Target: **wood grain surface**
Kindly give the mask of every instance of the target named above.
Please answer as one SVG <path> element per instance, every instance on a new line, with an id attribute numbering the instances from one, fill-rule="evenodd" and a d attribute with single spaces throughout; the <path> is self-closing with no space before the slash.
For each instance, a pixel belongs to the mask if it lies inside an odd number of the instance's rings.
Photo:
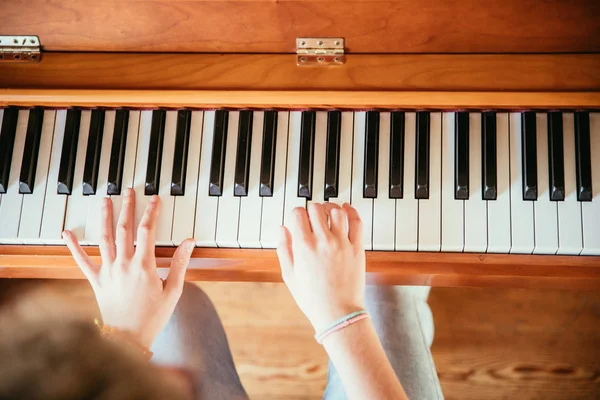
<path id="1" fill-rule="evenodd" d="M 0 10 L 0 35 L 37 34 L 46 50 L 56 51 L 199 52 L 271 53 L 295 53 L 295 39 L 299 37 L 344 37 L 350 53 L 495 53 L 600 52 L 600 10 L 595 0 L 460 0 L 442 0 L 425 2 L 420 0 L 389 0 L 385 1 L 355 0 L 212 1 L 206 0 L 101 0 L 97 1 L 3 0 Z"/>

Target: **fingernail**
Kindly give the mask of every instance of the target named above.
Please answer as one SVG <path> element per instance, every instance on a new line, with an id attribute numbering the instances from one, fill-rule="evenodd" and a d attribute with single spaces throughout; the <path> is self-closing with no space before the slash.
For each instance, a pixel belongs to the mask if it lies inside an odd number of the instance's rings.
<path id="1" fill-rule="evenodd" d="M 61 236 L 64 240 L 66 238 L 67 234 L 66 230 L 65 232 L 64 230 L 61 234 Z"/>
<path id="2" fill-rule="evenodd" d="M 132 195 L 130 194 L 134 191 L 130 188 L 127 188 L 125 191 L 125 197 L 128 197 Z"/>
<path id="3" fill-rule="evenodd" d="M 195 242 L 194 242 L 191 241 L 187 243 L 186 247 L 187 251 L 191 253 L 194 250 L 195 246 Z"/>
<path id="4" fill-rule="evenodd" d="M 160 198 L 156 195 L 153 195 L 151 198 L 151 202 L 153 203 L 157 203 L 159 199 Z"/>

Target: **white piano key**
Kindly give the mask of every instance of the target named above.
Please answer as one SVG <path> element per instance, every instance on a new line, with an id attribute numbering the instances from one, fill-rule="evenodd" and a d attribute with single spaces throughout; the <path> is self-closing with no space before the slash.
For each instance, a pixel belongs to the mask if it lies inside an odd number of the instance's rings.
<path id="1" fill-rule="evenodd" d="M 445 112 L 442 116 L 442 205 L 442 233 L 441 250 L 445 252 L 462 252 L 464 248 L 464 200 L 455 200 L 455 193 L 455 112 Z"/>
<path id="2" fill-rule="evenodd" d="M 393 251 L 395 242 L 395 199 L 389 198 L 389 176 L 390 154 L 390 125 L 391 121 L 389 112 L 380 112 L 379 131 L 379 142 L 377 198 L 373 199 L 373 250 L 384 250 Z"/>
<path id="3" fill-rule="evenodd" d="M 535 241 L 534 254 L 555 254 L 558 248 L 558 221 L 557 202 L 550 201 L 549 194 L 549 176 L 547 115 L 544 113 L 536 113 L 536 128 L 537 133 L 536 137 L 537 159 L 537 173 L 538 199 L 534 203 L 535 237 Z"/>
<path id="4" fill-rule="evenodd" d="M 85 226 L 89 200 L 88 196 L 83 196 L 83 177 L 90 126 L 91 114 L 91 110 L 85 110 L 81 112 L 81 119 L 77 147 L 75 169 L 74 173 L 72 194 L 68 197 L 65 218 L 65 224 L 64 229 L 71 231 L 81 244 L 86 244 L 85 239 Z"/>
<path id="5" fill-rule="evenodd" d="M 289 133 L 287 155 L 287 162 L 285 186 L 284 215 L 284 225 L 288 225 L 289 216 L 292 210 L 297 207 L 306 207 L 306 199 L 302 197 L 298 197 L 298 182 L 299 160 L 301 132 L 301 124 L 302 112 L 290 112 Z"/>
<path id="6" fill-rule="evenodd" d="M 405 116 L 404 174 L 403 199 L 396 199 L 396 207 L 395 251 L 417 251 L 418 224 L 418 201 L 415 197 L 415 159 L 416 137 L 416 114 L 408 111 Z"/>
<path id="7" fill-rule="evenodd" d="M 351 195 L 352 171 L 352 158 L 353 144 L 354 122 L 354 112 L 342 112 L 341 122 L 340 137 L 339 171 L 339 178 L 338 197 L 330 199 L 331 202 L 341 205 L 345 203 L 350 203 Z"/>
<path id="8" fill-rule="evenodd" d="M 47 180 L 40 234 L 40 239 L 46 244 L 63 244 L 64 242 L 61 237 L 63 229 L 67 200 L 67 195 L 58 195 L 57 190 L 58 177 L 66 120 L 67 110 L 56 110 L 53 140 L 49 166 L 49 171 Z"/>
<path id="9" fill-rule="evenodd" d="M 430 155 L 429 199 L 419 199 L 418 244 L 418 251 L 440 251 L 441 245 L 441 166 L 442 158 L 441 149 L 442 145 L 441 132 L 441 113 L 433 111 L 430 115 Z"/>
<path id="10" fill-rule="evenodd" d="M 176 196 L 174 202 L 172 237 L 173 244 L 177 246 L 182 243 L 185 239 L 193 237 L 194 229 L 198 183 L 199 166 L 201 155 L 201 148 L 203 128 L 203 111 L 193 111 L 191 118 L 189 141 L 185 186 L 185 191 L 183 196 Z"/>
<path id="11" fill-rule="evenodd" d="M 114 129 L 115 119 L 115 111 L 107 110 L 105 113 L 105 117 L 103 129 L 99 167 L 97 181 L 96 194 L 87 196 L 88 208 L 86 218 L 84 240 L 88 245 L 98 245 L 102 237 L 102 214 L 101 210 L 103 201 L 107 197 L 108 176 Z"/>
<path id="12" fill-rule="evenodd" d="M 153 111 L 148 110 L 140 112 L 139 128 L 136 157 L 133 188 L 135 193 L 136 206 L 135 207 L 135 220 L 134 224 L 136 231 L 143 216 L 146 207 L 152 196 L 145 196 L 145 183 L 147 170 L 151 128 L 152 122 L 152 115 Z"/>
<path id="13" fill-rule="evenodd" d="M 195 221 L 194 228 L 194 236 L 197 246 L 208 247 L 216 247 L 215 235 L 217 219 L 218 201 L 219 197 L 213 196 L 209 196 L 209 184 L 215 120 L 215 111 L 206 111 L 204 115 L 200 162 L 199 169 Z"/>
<path id="14" fill-rule="evenodd" d="M 481 113 L 469 113 L 469 200 L 465 200 L 465 209 L 464 213 L 465 217 L 465 235 L 464 252 L 486 252 L 487 248 L 487 212 L 486 201 L 482 199 L 482 136 Z"/>
<path id="15" fill-rule="evenodd" d="M 239 124 L 239 111 L 230 111 L 229 114 L 224 175 L 222 196 L 219 197 L 218 211 L 217 213 L 216 242 L 218 247 L 240 247 L 237 240 L 239 223 L 240 198 L 234 195 L 234 186 Z"/>
<path id="16" fill-rule="evenodd" d="M 240 214 L 239 219 L 238 242 L 241 247 L 246 248 L 261 248 L 260 237 L 262 210 L 262 202 L 263 198 L 259 196 L 260 182 L 260 174 L 263 136 L 264 112 L 256 110 L 253 114 L 253 122 L 250 155 L 250 168 L 248 182 L 248 195 L 240 198 Z"/>
<path id="17" fill-rule="evenodd" d="M 325 168 L 326 156 L 327 130 L 327 112 L 320 111 L 316 112 L 315 131 L 315 137 L 313 157 L 313 169 L 312 192 L 312 198 L 310 202 L 324 203 L 324 197 Z"/>
<path id="18" fill-rule="evenodd" d="M 487 251 L 490 253 L 509 253 L 511 246 L 511 213 L 510 172 L 509 114 L 505 113 L 496 113 L 496 138 L 497 160 L 497 199 L 494 201 L 487 201 L 488 241 L 488 246 Z"/>
<path id="19" fill-rule="evenodd" d="M 523 182 L 522 173 L 523 169 L 522 160 L 522 138 L 521 113 L 511 113 L 509 122 L 510 168 L 510 177 L 511 185 L 510 189 L 511 205 L 511 253 L 519 253 L 528 254 L 532 253 L 535 245 L 534 228 L 534 215 L 533 210 L 534 206 L 533 201 L 524 201 L 522 188 Z"/>
<path id="20" fill-rule="evenodd" d="M 55 119 L 56 112 L 52 110 L 45 110 L 44 115 L 36 171 L 34 187 L 33 193 L 23 197 L 22 212 L 22 216 L 20 221 L 18 237 L 24 244 L 42 244 L 40 236 L 43 214 L 45 196 L 48 179 L 50 158 L 54 133 Z"/>
<path id="21" fill-rule="evenodd" d="M 582 202 L 583 245 L 582 255 L 600 255 L 600 113 L 593 112 L 589 114 L 590 130 L 590 149 L 591 159 L 592 181 L 593 198 L 591 202 Z"/>
<path id="22" fill-rule="evenodd" d="M 175 145 L 177 121 L 178 117 L 178 111 L 167 111 L 166 115 L 161 164 L 160 173 L 159 192 L 158 192 L 161 202 L 160 212 L 157 223 L 156 238 L 156 245 L 163 246 L 172 246 L 173 242 L 171 240 L 173 221 L 174 196 L 171 196 L 171 185 Z"/>
<path id="23" fill-rule="evenodd" d="M 288 148 L 289 112 L 278 112 L 277 133 L 275 159 L 273 197 L 262 197 L 262 216 L 260 241 L 263 248 L 276 248 L 280 239 L 280 228 L 284 219 L 284 211 L 286 167 Z"/>
<path id="24" fill-rule="evenodd" d="M 19 193 L 19 185 L 20 173 L 27 130 L 29 114 L 29 110 L 19 110 L 16 129 L 8 184 L 8 188 L 2 197 L 2 203 L 0 203 L 0 243 L 6 244 L 11 243 L 20 243 L 18 236 L 18 231 L 21 214 L 23 195 Z"/>
<path id="25" fill-rule="evenodd" d="M 372 250 L 373 246 L 373 199 L 363 197 L 364 171 L 365 145 L 366 112 L 356 112 L 354 126 L 354 147 L 352 181 L 351 204 L 357 211 L 361 218 L 363 226 L 363 238 L 365 250 Z"/>

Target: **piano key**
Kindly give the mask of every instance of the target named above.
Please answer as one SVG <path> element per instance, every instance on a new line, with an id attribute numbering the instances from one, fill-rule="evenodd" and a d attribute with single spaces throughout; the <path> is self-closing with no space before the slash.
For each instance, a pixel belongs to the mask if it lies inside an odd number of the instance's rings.
<path id="1" fill-rule="evenodd" d="M 186 175 L 187 171 L 189 142 L 192 112 L 189 110 L 179 110 L 177 114 L 177 123 L 176 132 L 175 151 L 173 159 L 172 175 L 171 180 L 171 196 L 183 196 L 185 192 Z"/>
<path id="2" fill-rule="evenodd" d="M 420 199 L 429 199 L 429 187 L 430 149 L 430 116 L 429 112 L 417 112 L 416 117 L 416 157 L 415 161 L 416 165 L 415 186 L 415 198 Z"/>
<path id="3" fill-rule="evenodd" d="M 350 203 L 352 188 L 352 171 L 354 125 L 354 112 L 342 112 L 341 119 L 340 145 L 339 158 L 339 180 L 338 193 L 337 197 L 329 200 L 331 202 L 339 204 L 340 206 L 344 203 Z"/>
<path id="4" fill-rule="evenodd" d="M 583 237 L 583 246 L 582 255 L 600 255 L 600 222 L 600 191 L 600 113 L 594 112 L 589 114 L 590 149 L 591 159 L 591 187 L 593 191 L 592 201 L 581 203 L 582 209 Z"/>
<path id="5" fill-rule="evenodd" d="M 175 142 L 177 134 L 178 115 L 178 111 L 167 111 L 165 117 L 163 146 L 162 147 L 162 157 L 160 169 L 160 182 L 157 193 L 160 198 L 160 213 L 157 220 L 155 241 L 157 245 L 168 246 L 173 245 L 172 238 L 173 212 L 175 196 L 171 195 L 172 182 L 175 148 Z"/>
<path id="6" fill-rule="evenodd" d="M 395 245 L 395 251 L 417 251 L 418 223 L 418 206 L 419 202 L 415 197 L 415 192 L 413 189 L 415 185 L 415 168 L 416 126 L 416 113 L 412 112 L 406 112 L 404 120 L 405 151 L 404 170 L 404 185 L 408 190 L 404 191 L 403 199 L 396 199 L 395 224 L 396 222 Z"/>
<path id="7" fill-rule="evenodd" d="M 563 137 L 563 121 L 561 112 L 549 112 L 547 118 L 548 127 L 549 165 L 549 175 L 550 199 L 554 201 L 563 201 L 565 197 L 564 168 Z"/>
<path id="8" fill-rule="evenodd" d="M 441 246 L 441 162 L 442 158 L 441 149 L 441 113 L 429 113 L 429 165 L 427 169 L 429 170 L 429 177 L 428 184 L 424 184 L 428 181 L 422 179 L 421 184 L 417 184 L 420 188 L 419 192 L 423 193 L 426 185 L 428 188 L 428 198 L 419 199 L 418 214 L 419 212 L 418 231 L 418 251 L 439 251 Z M 417 126 L 417 134 L 419 134 L 419 129 Z"/>
<path id="9" fill-rule="evenodd" d="M 471 195 L 469 199 L 465 201 L 465 207 L 464 211 L 465 219 L 464 227 L 465 231 L 464 252 L 486 252 L 487 248 L 487 205 L 486 201 L 482 199 L 482 134 L 481 130 L 482 126 L 481 117 L 481 113 L 469 113 L 469 186 L 471 190 Z"/>
<path id="10" fill-rule="evenodd" d="M 557 254 L 562 254 L 579 255 L 583 247 L 582 226 L 582 211 L 581 204 L 577 198 L 577 188 L 575 154 L 574 116 L 573 113 L 564 113 L 562 116 L 563 135 L 564 144 L 563 148 L 564 154 L 564 192 L 565 196 L 564 201 L 558 202 L 558 249 Z"/>
<path id="11" fill-rule="evenodd" d="M 72 191 L 68 198 L 66 208 L 64 229 L 71 231 L 81 244 L 87 244 L 85 241 L 85 227 L 87 216 L 89 198 L 83 194 L 83 177 L 85 166 L 86 152 L 91 125 L 91 111 L 85 110 L 81 112 L 80 127 L 78 135 L 78 143 L 76 151 L 75 164 Z"/>
<path id="12" fill-rule="evenodd" d="M 523 196 L 523 200 L 537 200 L 538 196 L 538 184 L 537 159 L 536 142 L 537 138 L 536 129 L 536 116 L 534 112 L 525 112 L 521 114 L 521 126 L 522 132 L 521 136 L 522 140 L 522 169 L 523 175 L 522 180 L 523 186 L 522 190 Z"/>
<path id="13" fill-rule="evenodd" d="M 593 191 L 592 184 L 592 174 L 590 152 L 590 137 L 589 112 L 575 112 L 575 151 L 578 201 L 592 201 L 592 195 Z"/>
<path id="14" fill-rule="evenodd" d="M 260 231 L 262 215 L 262 197 L 259 196 L 260 180 L 261 149 L 263 138 L 264 112 L 254 111 L 252 131 L 249 154 L 249 166 L 248 189 L 247 196 L 240 198 L 240 202 L 238 238 L 239 245 L 244 248 L 261 248 Z"/>
<path id="15" fill-rule="evenodd" d="M 389 197 L 389 187 L 390 141 L 391 117 L 389 112 L 382 112 L 379 119 L 378 146 L 378 167 L 377 181 L 375 186 L 377 189 L 376 197 L 373 201 L 373 250 L 384 250 L 393 251 L 395 243 L 395 217 L 395 206 L 396 200 Z"/>
<path id="16" fill-rule="evenodd" d="M 276 149 L 277 147 L 278 113 L 272 110 L 264 111 L 264 120 L 263 139 L 261 155 L 260 180 L 260 196 L 265 197 L 269 197 L 273 195 L 273 191 L 275 166 L 277 155 Z"/>
<path id="17" fill-rule="evenodd" d="M 450 252 L 462 252 L 464 248 L 464 200 L 456 199 L 458 192 L 459 180 L 457 174 L 457 161 L 459 152 L 458 147 L 460 142 L 466 142 L 468 145 L 468 129 L 458 134 L 458 129 L 464 129 L 468 124 L 468 113 L 466 113 L 467 119 L 458 124 L 457 119 L 462 113 L 445 112 L 442 116 L 442 191 L 442 198 L 441 247 L 441 251 Z M 468 148 L 460 150 L 462 163 L 468 165 Z M 468 170 L 460 172 L 467 177 L 467 181 L 462 181 L 461 188 L 468 188 Z M 468 193 L 461 192 L 461 196 Z"/>
<path id="18" fill-rule="evenodd" d="M 302 112 L 301 127 L 301 135 L 299 152 L 298 183 L 298 197 L 303 197 L 309 200 L 312 198 L 313 166 L 314 145 L 316 118 L 316 112 L 312 111 Z"/>
<path id="19" fill-rule="evenodd" d="M 55 115 L 54 132 L 51 147 L 50 160 L 48 166 L 49 169 L 46 182 L 46 186 L 40 233 L 39 236 L 42 242 L 46 244 L 65 244 L 61 237 L 63 229 L 67 197 L 58 193 L 56 183 L 58 180 L 60 166 L 62 158 L 63 141 L 66 128 L 68 110 L 58 110 Z"/>
<path id="20" fill-rule="evenodd" d="M 273 152 L 275 156 L 274 161 L 272 179 L 272 196 L 262 198 L 262 216 L 260 238 L 262 248 L 276 248 L 280 239 L 280 227 L 284 220 L 284 207 L 286 184 L 286 166 L 288 150 L 288 138 L 289 116 L 289 112 L 277 112 L 275 119 L 277 126 L 275 145 Z M 267 116 L 269 112 L 265 112 L 265 126 L 268 123 Z M 266 134 L 271 131 L 265 127 L 264 133 Z M 264 187 L 261 179 L 261 189 Z"/>
<path id="21" fill-rule="evenodd" d="M 244 110 L 239 112 L 239 124 L 234 179 L 234 196 L 247 196 L 249 188 L 248 186 L 248 182 L 250 170 L 250 162 L 252 137 L 253 111 Z"/>
<path id="22" fill-rule="evenodd" d="M 287 154 L 287 161 L 285 185 L 284 216 L 284 225 L 288 226 L 289 222 L 290 214 L 295 207 L 306 207 L 306 198 L 302 197 L 298 195 L 299 179 L 299 165 L 302 130 L 302 112 L 290 112 L 289 117 L 289 130 Z"/>
<path id="23" fill-rule="evenodd" d="M 153 111 L 140 111 L 139 124 L 136 157 L 133 186 L 135 194 L 135 222 L 134 224 L 136 231 L 143 216 L 144 211 L 151 197 L 145 195 L 146 176 L 147 174 L 151 131 L 153 115 Z"/>
<path id="24" fill-rule="evenodd" d="M 341 111 L 331 111 L 327 113 L 327 136 L 325 168 L 324 199 L 328 201 L 331 198 L 335 198 L 338 196 L 339 182 L 339 167 L 341 132 L 341 119 L 342 115 Z"/>
<path id="25" fill-rule="evenodd" d="M 174 202 L 173 222 L 172 231 L 172 241 L 175 246 L 180 245 L 185 239 L 194 237 L 194 227 L 196 207 L 196 201 L 197 197 L 199 165 L 200 164 L 204 113 L 201 111 L 193 111 L 187 119 L 189 123 L 188 135 L 187 139 L 188 145 L 187 151 L 185 180 L 181 186 L 185 188 L 183 195 L 175 197 Z M 205 189 L 204 194 L 208 195 Z"/>
<path id="26" fill-rule="evenodd" d="M 13 150 L 19 111 L 16 107 L 9 107 L 3 110 L 2 124 L 0 131 L 0 194 L 6 193 L 9 184 L 10 166 L 11 168 Z"/>
<path id="27" fill-rule="evenodd" d="M 366 113 L 366 121 L 364 167 L 364 181 L 363 198 L 376 198 L 378 191 L 377 185 L 378 183 L 378 160 L 379 144 L 380 114 L 376 111 L 370 111 Z"/>
<path id="28" fill-rule="evenodd" d="M 455 168 L 455 200 L 469 200 L 469 161 L 470 157 L 469 134 L 469 112 L 457 112 L 455 115 L 455 125 L 454 129 L 455 135 L 454 156 Z"/>
<path id="29" fill-rule="evenodd" d="M 511 185 L 510 189 L 511 205 L 511 253 L 518 253 L 529 254 L 533 252 L 534 244 L 534 225 L 533 202 L 525 201 L 523 194 L 524 181 L 523 142 L 524 142 L 522 124 L 523 118 L 521 113 L 511 113 L 509 116 L 510 120 L 509 131 L 510 138 L 509 142 L 510 148 L 510 179 Z"/>
<path id="30" fill-rule="evenodd" d="M 166 116 L 166 111 L 162 110 L 154 110 L 152 113 L 152 123 L 150 133 L 150 139 L 147 157 L 147 168 L 144 195 L 149 196 L 158 194 L 160 185 L 162 162 L 165 124 Z"/>
<path id="31" fill-rule="evenodd" d="M 67 112 L 63 140 L 63 146 L 60 161 L 60 167 L 58 172 L 57 187 L 57 193 L 64 195 L 70 195 L 73 188 L 73 182 L 78 145 L 81 115 L 81 110 L 77 109 L 69 109 Z"/>
<path id="32" fill-rule="evenodd" d="M 549 166 L 548 152 L 549 148 L 548 141 L 547 117 L 545 113 L 536 113 L 537 135 L 537 150 L 538 200 L 534 203 L 535 241 L 534 254 L 555 254 L 558 248 L 558 234 L 557 203 L 550 200 L 549 173 Z"/>
<path id="33" fill-rule="evenodd" d="M 225 164 L 223 182 L 223 191 L 218 204 L 216 235 L 215 239 L 218 247 L 240 247 L 237 240 L 238 234 L 239 220 L 240 198 L 234 195 L 235 168 L 236 158 L 235 150 L 228 151 L 225 160 Z M 226 145 L 228 149 L 235 149 L 237 145 L 238 139 L 239 111 L 231 111 L 229 114 L 228 128 Z"/>
<path id="34" fill-rule="evenodd" d="M 497 184 L 497 150 L 496 146 L 497 142 L 497 134 L 496 130 L 497 126 L 496 112 L 484 112 L 482 115 L 482 153 L 483 175 L 482 196 L 484 200 L 496 200 L 498 195 Z"/>
<path id="35" fill-rule="evenodd" d="M 351 205 L 356 209 L 362 220 L 363 228 L 363 238 L 365 250 L 372 250 L 373 226 L 373 199 L 364 197 L 364 177 L 366 137 L 366 112 L 356 112 L 354 116 L 354 132 L 353 155 Z"/>
<path id="36" fill-rule="evenodd" d="M 96 109 L 91 112 L 90 129 L 88 139 L 88 143 L 85 160 L 83 175 L 83 195 L 93 195 L 96 193 L 96 189 L 98 177 L 98 172 L 100 160 L 100 155 L 102 144 L 102 139 L 104 128 L 104 124 L 105 114 L 104 110 Z"/>
<path id="37" fill-rule="evenodd" d="M 120 195 L 122 190 L 123 169 L 125 162 L 126 146 L 128 138 L 128 131 L 130 111 L 121 109 L 116 111 L 115 118 L 114 130 L 112 135 L 113 139 L 111 150 L 110 165 L 108 177 L 107 195 Z M 137 136 L 137 130 L 134 134 Z"/>
<path id="38" fill-rule="evenodd" d="M 495 201 L 487 201 L 487 230 L 488 246 L 487 251 L 490 253 L 508 253 L 511 248 L 511 196 L 510 187 L 511 183 L 510 176 L 510 141 L 518 140 L 516 136 L 510 139 L 509 126 L 509 115 L 506 113 L 497 113 L 495 118 L 496 128 L 495 143 L 497 165 L 496 188 L 496 197 Z M 521 190 L 518 183 L 516 183 L 518 190 L 517 200 L 523 204 L 522 198 L 520 195 Z"/>
<path id="39" fill-rule="evenodd" d="M 9 243 L 19 243 L 18 236 L 18 230 L 21 214 L 23 195 L 19 193 L 19 179 L 28 124 L 29 110 L 19 110 L 18 115 L 9 177 L 7 190 L 2 196 L 2 200 L 0 203 L 0 243 L 4 244 Z"/>
<path id="40" fill-rule="evenodd" d="M 212 125 L 213 133 L 211 138 L 212 146 L 210 173 L 209 186 L 209 196 L 221 196 L 223 192 L 223 182 L 225 162 L 227 137 L 229 116 L 229 112 L 225 110 L 217 110 L 211 120 L 214 121 Z M 198 189 L 203 191 L 203 188 Z"/>
<path id="41" fill-rule="evenodd" d="M 21 169 L 20 174 L 19 189 L 19 193 L 24 194 L 32 194 L 34 189 L 39 150 L 41 138 L 44 113 L 43 109 L 39 108 L 35 108 L 30 110 L 26 136 L 25 145 L 23 152 Z"/>
<path id="42" fill-rule="evenodd" d="M 400 199 L 403 197 L 404 163 L 404 144 L 405 140 L 404 135 L 404 112 L 392 112 L 391 115 L 390 138 L 390 151 L 389 174 L 389 197 L 395 199 Z"/>
<path id="43" fill-rule="evenodd" d="M 53 140 L 56 112 L 52 110 L 46 110 L 44 113 L 39 148 L 36 158 L 37 158 L 35 178 L 32 182 L 33 185 L 31 194 L 23 197 L 21 216 L 19 227 L 18 237 L 24 244 L 44 244 L 40 238 L 45 198 L 50 168 L 50 158 Z"/>
<path id="44" fill-rule="evenodd" d="M 213 155 L 215 131 L 220 137 L 227 134 L 215 129 L 215 122 L 217 111 L 204 111 L 202 134 L 201 152 L 199 165 L 195 220 L 194 229 L 194 236 L 197 246 L 210 247 L 216 247 L 215 236 L 217 216 L 218 202 L 219 198 L 210 194 L 210 180 L 212 176 L 212 167 L 213 165 L 211 157 Z"/>
<path id="45" fill-rule="evenodd" d="M 321 203 L 325 201 L 324 191 L 325 187 L 325 179 L 327 140 L 327 112 L 318 111 L 315 115 L 315 125 L 313 159 L 312 163 L 313 179 L 312 177 L 313 186 L 311 192 L 311 198 L 307 200 Z"/>

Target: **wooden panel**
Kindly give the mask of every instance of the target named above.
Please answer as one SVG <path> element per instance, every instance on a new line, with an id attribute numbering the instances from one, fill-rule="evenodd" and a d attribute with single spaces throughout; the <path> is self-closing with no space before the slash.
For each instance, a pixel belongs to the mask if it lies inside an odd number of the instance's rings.
<path id="1" fill-rule="evenodd" d="M 0 34 L 38 34 L 46 49 L 57 51 L 100 51 L 286 53 L 294 52 L 296 37 L 345 37 L 349 51 L 357 53 L 483 53 L 506 52 L 600 52 L 599 9 L 595 0 L 487 0 L 442 0 L 426 2 L 419 0 L 372 1 L 368 0 L 288 0 L 278 1 L 140 0 L 134 1 L 110 0 L 92 1 L 4 0 L 0 12 Z"/>
<path id="2" fill-rule="evenodd" d="M 369 283 L 441 286 L 481 286 L 504 287 L 557 288 L 591 290 L 600 290 L 600 257 L 582 256 L 547 256 L 451 253 L 367 252 L 367 273 Z M 187 273 L 187 280 L 250 281 L 281 282 L 280 267 L 274 250 L 219 249 L 196 248 Z M 0 246 L 0 278 L 52 278 L 79 279 L 83 278 L 66 248 L 61 246 L 5 246 Z M 158 248 L 156 252 L 158 269 L 168 268 L 174 248 Z M 97 247 L 87 247 L 86 251 L 99 262 Z"/>

